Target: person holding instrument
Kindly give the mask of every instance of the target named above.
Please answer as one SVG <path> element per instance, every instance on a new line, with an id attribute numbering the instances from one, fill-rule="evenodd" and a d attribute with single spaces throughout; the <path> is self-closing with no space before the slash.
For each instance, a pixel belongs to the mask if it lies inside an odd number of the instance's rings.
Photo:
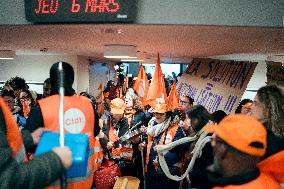
<path id="1" fill-rule="evenodd" d="M 116 98 L 111 101 L 111 116 L 105 121 L 104 121 L 102 130 L 103 134 L 100 138 L 101 145 L 105 148 L 110 152 L 107 158 L 115 161 L 119 165 L 121 173 L 125 176 L 129 176 L 133 175 L 133 162 L 132 164 L 133 151 L 132 146 L 130 142 L 123 143 L 119 142 L 119 138 L 128 132 L 129 128 L 128 121 L 124 116 L 124 112 L 126 106 L 123 100 L 119 98 Z"/>
<path id="2" fill-rule="evenodd" d="M 155 189 L 159 188 L 168 189 L 172 189 L 179 188 L 179 182 L 168 179 L 162 170 L 160 165 L 158 161 L 158 155 L 156 149 L 156 145 L 168 144 L 174 141 L 181 139 L 184 135 L 182 129 L 178 125 L 178 120 L 177 116 L 173 117 L 172 112 L 168 110 L 167 104 L 157 104 L 152 111 L 154 116 L 148 123 L 147 132 L 148 139 L 147 144 L 141 143 L 139 146 L 142 151 L 147 145 L 146 152 L 146 164 L 145 168 L 146 174 L 146 189 Z M 179 174 L 180 165 L 179 164 L 182 155 L 178 152 L 168 152 L 165 156 L 167 163 L 172 174 Z"/>

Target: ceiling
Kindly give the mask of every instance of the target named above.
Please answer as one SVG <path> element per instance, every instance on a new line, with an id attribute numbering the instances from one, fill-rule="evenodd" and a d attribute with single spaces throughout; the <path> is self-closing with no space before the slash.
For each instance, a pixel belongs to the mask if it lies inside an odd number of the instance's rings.
<path id="1" fill-rule="evenodd" d="M 71 25 L 67 25 L 44 25 L 0 26 L 0 50 L 15 50 L 17 55 L 64 54 L 80 55 L 90 57 L 94 60 L 104 60 L 103 53 L 103 46 L 109 44 L 133 45 L 137 47 L 138 55 L 138 59 L 144 59 L 146 63 L 154 63 L 159 51 L 162 61 L 166 62 L 187 63 L 191 58 L 198 57 L 208 57 L 232 54 L 284 55 L 284 28 L 252 27 L 237 27 L 215 26 L 179 25 L 148 25 L 126 24 L 87 24 Z"/>

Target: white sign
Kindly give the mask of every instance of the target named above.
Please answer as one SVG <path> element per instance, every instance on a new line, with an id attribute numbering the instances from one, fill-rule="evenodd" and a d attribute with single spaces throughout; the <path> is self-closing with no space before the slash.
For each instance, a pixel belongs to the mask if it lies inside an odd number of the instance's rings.
<path id="1" fill-rule="evenodd" d="M 64 128 L 70 133 L 76 134 L 77 133 L 81 133 L 85 125 L 86 120 L 85 117 L 85 116 L 82 111 L 76 108 L 71 108 L 66 111 L 64 115 Z"/>
<path id="2" fill-rule="evenodd" d="M 186 71 L 182 75 L 178 82 L 177 86 L 177 90 L 180 96 L 189 96 L 193 98 L 196 105 L 197 104 L 202 105 L 211 113 L 217 110 L 222 110 L 229 114 L 229 113 L 234 112 L 240 100 L 254 71 L 257 64 L 256 62 L 236 61 L 225 61 L 209 59 L 194 59 L 188 66 Z"/>

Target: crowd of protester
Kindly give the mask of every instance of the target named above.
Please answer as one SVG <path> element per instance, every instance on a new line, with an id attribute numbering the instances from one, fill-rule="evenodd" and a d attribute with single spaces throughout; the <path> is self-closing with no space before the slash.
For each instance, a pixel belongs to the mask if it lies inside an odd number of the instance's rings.
<path id="1" fill-rule="evenodd" d="M 133 80 L 126 89 L 122 87 L 123 77 L 116 82 L 109 80 L 101 96 L 95 97 L 86 92 L 82 92 L 77 95 L 72 87 L 74 79 L 74 71 L 71 65 L 63 62 L 63 69 L 65 73 L 64 86 L 65 95 L 67 99 L 67 106 L 80 109 L 86 117 L 86 123 L 82 133 L 89 134 L 90 148 L 94 148 L 94 154 L 90 155 L 88 164 L 93 167 L 87 177 L 76 181 L 67 181 L 67 188 L 100 188 L 95 184 L 105 177 L 103 170 L 110 168 L 114 164 L 119 165 L 119 176 L 130 176 L 137 177 L 140 181 L 140 188 L 154 189 L 225 188 L 283 188 L 284 178 L 284 123 L 284 92 L 281 87 L 274 85 L 268 85 L 259 89 L 254 99 L 245 99 L 240 102 L 235 112 L 229 115 L 222 110 L 210 113 L 202 106 L 194 103 L 194 99 L 189 96 L 179 96 L 179 105 L 174 111 L 170 110 L 167 103 L 157 103 L 152 107 L 143 103 L 133 88 Z M 44 81 L 43 94 L 39 95 L 30 90 L 24 79 L 19 77 L 13 77 L 6 82 L 1 90 L 0 107 L 0 122 L 1 126 L 0 135 L 0 154 L 0 188 L 42 188 L 47 186 L 60 187 L 60 180 L 65 170 L 72 165 L 71 150 L 67 147 L 54 149 L 50 152 L 38 157 L 32 157 L 42 134 L 47 129 L 58 133 L 58 107 L 59 103 L 58 62 L 50 68 L 50 77 Z M 176 181 L 168 178 L 161 168 L 157 151 L 157 145 L 167 145 L 186 137 L 202 137 L 210 136 L 212 140 L 203 147 L 201 155 L 197 158 L 192 169 L 184 180 Z M 197 144 L 197 141 L 185 143 L 171 150 L 164 155 L 167 164 L 172 175 L 180 175 L 184 173 L 193 156 L 193 150 Z M 176 73 L 165 80 L 168 94 L 170 87 L 177 78 Z M 21 160 L 17 155 L 22 151 Z M 16 139 L 19 143 L 14 144 Z M 149 73 L 147 78 L 151 79 Z"/>

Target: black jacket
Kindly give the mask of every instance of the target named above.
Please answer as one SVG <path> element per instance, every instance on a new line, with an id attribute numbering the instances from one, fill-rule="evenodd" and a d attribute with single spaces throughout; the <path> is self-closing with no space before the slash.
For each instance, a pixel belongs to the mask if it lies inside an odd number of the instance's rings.
<path id="1" fill-rule="evenodd" d="M 146 117 L 144 112 L 142 111 L 137 111 L 133 116 L 133 118 L 130 125 L 130 128 L 135 125 L 141 121 L 144 126 L 147 126 Z"/>
<path id="2" fill-rule="evenodd" d="M 118 137 L 119 137 L 123 136 L 128 130 L 129 129 L 128 122 L 127 118 L 121 118 L 123 119 L 119 120 L 115 127 L 117 127 L 118 130 L 119 128 Z M 107 120 L 105 124 L 105 121 L 103 125 L 102 131 L 107 137 L 108 138 L 109 138 L 110 122 L 111 120 L 112 122 L 112 118 L 111 118 Z"/>
<path id="3" fill-rule="evenodd" d="M 284 150 L 284 139 L 277 136 L 272 132 L 268 130 L 267 131 L 267 147 L 266 152 L 262 159 L 265 159 L 274 154 L 281 151 L 282 150 Z"/>
<path id="4" fill-rule="evenodd" d="M 42 188 L 52 182 L 59 178 L 64 173 L 64 168 L 59 157 L 53 152 L 48 153 L 38 157 L 33 160 L 26 163 L 19 163 L 14 160 L 12 156 L 12 151 L 8 143 L 6 135 L 7 128 L 4 119 L 2 109 L 0 109 L 0 189 L 15 188 L 35 189 Z M 29 136 L 28 140 L 32 140 L 27 131 L 23 136 L 23 142 L 27 144 L 26 137 Z"/>

